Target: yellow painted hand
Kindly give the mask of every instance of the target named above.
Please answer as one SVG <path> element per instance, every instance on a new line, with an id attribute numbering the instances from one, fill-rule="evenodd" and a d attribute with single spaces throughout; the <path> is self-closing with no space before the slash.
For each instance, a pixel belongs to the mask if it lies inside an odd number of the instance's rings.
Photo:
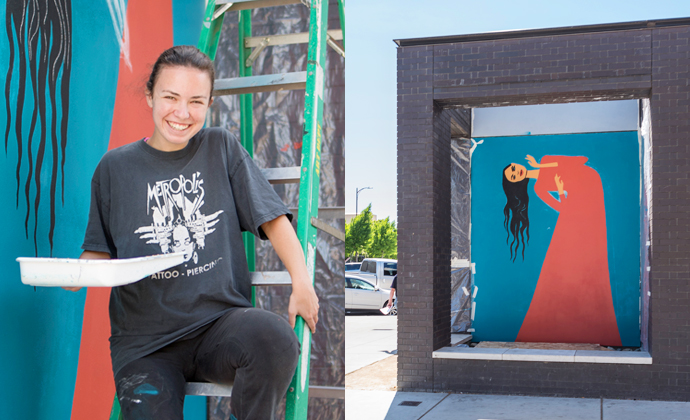
<path id="1" fill-rule="evenodd" d="M 558 189 L 559 195 L 564 195 L 564 184 L 559 175 L 557 173 L 554 178 L 556 185 Z"/>

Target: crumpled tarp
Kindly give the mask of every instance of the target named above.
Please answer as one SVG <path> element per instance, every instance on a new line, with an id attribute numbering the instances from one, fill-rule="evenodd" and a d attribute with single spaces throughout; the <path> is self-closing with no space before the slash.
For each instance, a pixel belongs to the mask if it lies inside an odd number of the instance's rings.
<path id="1" fill-rule="evenodd" d="M 451 139 L 451 261 L 470 260 L 470 158 L 470 151 L 471 143 L 469 139 Z M 471 326 L 471 306 L 472 282 L 471 271 L 469 267 L 457 268 L 451 268 L 451 332 L 458 333 L 465 333 Z"/>
<path id="2" fill-rule="evenodd" d="M 344 339 L 344 243 L 319 230 L 318 234 L 315 273 L 315 288 L 320 300 L 320 309 L 317 333 L 313 336 L 310 371 L 310 384 L 315 385 L 344 387 Z M 253 99 L 254 137 L 254 158 L 260 168 L 299 166 L 301 162 L 304 103 L 305 92 L 299 90 L 255 94 Z M 324 96 L 324 112 L 319 203 L 320 207 L 344 207 L 344 140 L 345 125 L 344 106 L 344 59 L 328 47 Z M 252 36 L 308 32 L 309 9 L 301 4 L 259 9 L 252 11 Z M 268 47 L 260 53 L 253 66 L 253 75 L 301 71 L 306 70 L 307 56 L 307 44 Z M 238 13 L 228 13 L 225 17 L 216 57 L 216 78 L 238 77 Z M 222 126 L 239 135 L 240 108 L 238 96 L 224 96 L 215 98 L 208 126 Z M 288 298 L 291 290 L 289 286 L 257 287 L 257 306 L 287 317 Z M 344 401 L 340 399 L 325 399 L 309 398 L 309 420 L 344 418 Z M 256 271 L 282 271 L 284 267 L 268 242 L 257 240 Z M 209 401 L 209 420 L 224 420 L 228 418 L 230 398 L 211 397 Z M 297 208 L 299 196 L 297 183 L 273 186 L 289 208 Z M 337 2 L 331 1 L 329 5 L 329 29 L 340 28 Z M 342 219 L 323 220 L 344 233 L 344 210 Z M 280 407 L 278 418 L 284 418 L 284 407 Z"/>

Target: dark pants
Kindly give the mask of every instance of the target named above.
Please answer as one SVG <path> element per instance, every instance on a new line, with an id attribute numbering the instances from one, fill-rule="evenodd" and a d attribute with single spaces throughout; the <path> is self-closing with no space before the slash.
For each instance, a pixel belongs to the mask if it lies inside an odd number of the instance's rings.
<path id="1" fill-rule="evenodd" d="M 125 420 L 182 420 L 185 382 L 210 382 L 223 384 L 234 383 L 231 399 L 232 412 L 239 420 L 274 419 L 276 405 L 286 393 L 297 364 L 299 352 L 299 344 L 295 334 L 285 319 L 268 311 L 255 308 L 234 308 L 213 323 L 200 334 L 192 334 L 192 338 L 181 339 L 147 356 L 129 363 L 119 371 L 115 378 L 118 397 Z"/>

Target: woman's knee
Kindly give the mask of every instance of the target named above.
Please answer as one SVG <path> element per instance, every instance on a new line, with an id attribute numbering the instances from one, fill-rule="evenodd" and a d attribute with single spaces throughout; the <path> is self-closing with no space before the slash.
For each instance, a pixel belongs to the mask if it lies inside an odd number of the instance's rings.
<path id="1" fill-rule="evenodd" d="M 257 346 L 267 347 L 268 351 L 277 352 L 285 351 L 294 353 L 296 355 L 299 351 L 299 344 L 295 333 L 286 320 L 280 316 L 271 312 L 259 309 L 251 309 L 253 313 L 247 326 L 249 331 L 254 337 Z"/>
<path id="2" fill-rule="evenodd" d="M 278 315 L 264 310 L 249 307 L 244 315 L 246 324 L 243 329 L 246 336 L 241 340 L 245 345 L 250 358 L 259 364 L 261 368 L 267 372 L 286 369 L 294 371 L 300 350 L 299 343 L 295 333 L 285 319 Z"/>
<path id="3" fill-rule="evenodd" d="M 126 418 L 181 419 L 184 396 L 184 378 L 179 374 L 149 363 L 140 359 L 125 366 L 116 376 L 116 388 L 119 402 Z"/>

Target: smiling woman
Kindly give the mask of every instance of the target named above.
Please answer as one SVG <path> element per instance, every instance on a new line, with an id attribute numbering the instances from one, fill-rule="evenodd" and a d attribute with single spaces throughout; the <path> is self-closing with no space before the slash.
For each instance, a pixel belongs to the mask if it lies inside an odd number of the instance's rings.
<path id="1" fill-rule="evenodd" d="M 154 66 L 147 85 L 146 97 L 148 105 L 152 108 L 155 127 L 154 132 L 147 144 L 156 149 L 166 151 L 173 151 L 183 149 L 193 135 L 203 128 L 206 112 L 213 101 L 212 97 L 214 74 L 212 62 L 195 48 L 187 45 L 170 49 L 163 53 Z"/>
<path id="2" fill-rule="evenodd" d="M 209 58 L 195 47 L 181 46 L 165 50 L 154 66 L 147 85 L 146 97 L 155 126 L 152 136 L 109 151 L 101 160 L 92 178 L 91 208 L 81 258 L 120 258 L 184 252 L 184 263 L 132 284 L 112 289 L 110 298 L 111 352 L 118 398 L 125 417 L 181 419 L 185 381 L 235 383 L 231 407 L 236 418 L 273 418 L 277 403 L 285 394 L 296 367 L 299 345 L 293 329 L 296 315 L 301 315 L 314 333 L 318 317 L 318 301 L 306 267 L 304 254 L 290 222 L 292 216 L 249 155 L 231 133 L 219 128 L 203 128 L 213 89 L 214 67 Z M 288 309 L 289 323 L 274 313 L 251 307 L 251 285 L 241 232 L 248 231 L 270 242 L 292 278 L 292 292 Z"/>

